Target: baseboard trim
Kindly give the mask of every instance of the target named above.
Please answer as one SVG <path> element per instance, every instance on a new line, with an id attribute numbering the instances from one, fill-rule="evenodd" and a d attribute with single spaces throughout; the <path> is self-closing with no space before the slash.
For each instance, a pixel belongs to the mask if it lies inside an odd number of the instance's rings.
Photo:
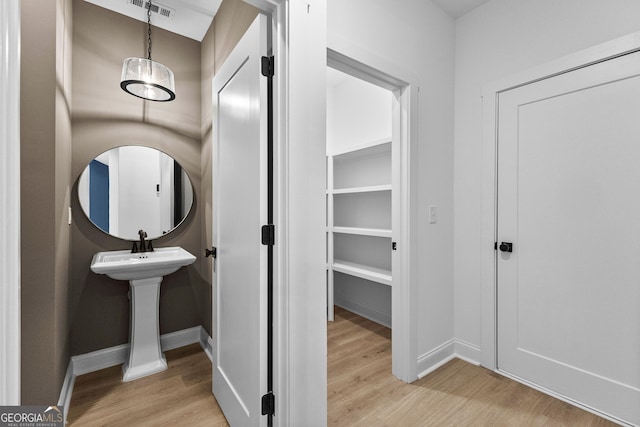
<path id="1" fill-rule="evenodd" d="M 73 368 L 73 374 L 77 376 L 125 363 L 129 352 L 129 343 L 116 346 L 72 357 L 71 361 Z M 199 326 L 170 333 L 164 334 L 160 337 L 160 342 L 162 351 L 167 351 L 188 345 L 200 342 L 201 328 L 203 327 Z"/>
<path id="2" fill-rule="evenodd" d="M 422 378 L 437 369 L 451 360 L 455 357 L 455 340 L 451 339 L 419 357 L 417 363 L 418 378 Z"/>
<path id="3" fill-rule="evenodd" d="M 200 343 L 202 326 L 198 326 L 162 335 L 160 338 L 162 351 L 167 351 L 182 347 L 191 344 Z"/>
<path id="4" fill-rule="evenodd" d="M 129 343 L 120 345 L 76 356 L 72 356 L 70 364 L 73 370 L 73 375 L 76 376 L 96 371 L 124 363 L 129 351 Z"/>
<path id="5" fill-rule="evenodd" d="M 455 358 L 460 359 L 477 366 L 480 365 L 480 348 L 462 340 L 452 339 L 424 354 L 418 358 L 417 363 L 418 378 L 422 378 Z"/>
<path id="6" fill-rule="evenodd" d="M 340 299 L 336 296 L 334 300 L 335 305 L 372 321 L 380 324 L 389 328 L 391 328 L 391 316 L 388 315 L 370 307 L 347 299 Z"/>
<path id="7" fill-rule="evenodd" d="M 70 361 L 65 376 L 57 405 L 57 406 L 65 408 L 63 410 L 64 418 L 65 416 L 64 422 L 66 425 L 66 418 L 69 410 L 71 398 L 76 376 L 73 373 L 73 363 L 74 362 Z"/>
<path id="8" fill-rule="evenodd" d="M 574 400 L 554 391 L 504 371 L 499 369 L 494 371 L 492 371 L 512 380 L 562 401 L 591 413 L 621 426 L 630 427 L 637 427 L 635 425 L 604 412 L 602 412 L 578 401 Z"/>
<path id="9" fill-rule="evenodd" d="M 481 364 L 481 351 L 480 347 L 460 339 L 455 339 L 455 356 L 460 359 L 471 364 L 478 366 Z"/>
<path id="10" fill-rule="evenodd" d="M 208 334 L 204 327 L 201 327 L 200 334 L 200 341 L 199 339 L 200 344 L 208 358 L 213 364 L 213 340 Z"/>
<path id="11" fill-rule="evenodd" d="M 71 357 L 62 387 L 58 402 L 58 406 L 64 406 L 65 422 L 68 412 L 76 376 L 85 374 L 125 363 L 129 352 L 129 343 L 120 345 L 84 354 Z M 208 358 L 213 362 L 213 341 L 206 331 L 202 326 L 198 326 L 166 334 L 161 335 L 160 340 L 162 351 L 167 351 L 196 343 L 200 344 Z"/>

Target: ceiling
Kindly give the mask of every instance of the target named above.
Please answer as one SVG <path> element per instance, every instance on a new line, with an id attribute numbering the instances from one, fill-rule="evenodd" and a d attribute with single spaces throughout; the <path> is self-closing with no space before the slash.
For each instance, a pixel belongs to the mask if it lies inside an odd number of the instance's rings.
<path id="1" fill-rule="evenodd" d="M 151 5 L 159 7 L 152 9 L 151 22 L 152 26 L 164 29 L 201 42 L 221 4 L 223 0 L 153 0 Z M 84 0 L 143 22 L 147 22 L 147 0 Z"/>
<path id="2" fill-rule="evenodd" d="M 448 14 L 454 18 L 458 18 L 489 1 L 490 0 L 431 0 Z"/>
<path id="3" fill-rule="evenodd" d="M 184 36 L 201 42 L 221 4 L 223 0 L 153 0 L 152 4 L 159 7 L 152 14 L 151 21 L 152 25 Z M 84 0 L 143 22 L 147 22 L 146 4 L 148 0 Z M 457 18 L 484 4 L 490 0 L 431 0 L 453 18 Z"/>

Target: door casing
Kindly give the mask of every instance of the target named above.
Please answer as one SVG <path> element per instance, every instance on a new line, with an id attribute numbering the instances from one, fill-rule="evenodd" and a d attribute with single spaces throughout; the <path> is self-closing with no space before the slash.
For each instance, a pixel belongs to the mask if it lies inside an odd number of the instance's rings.
<path id="1" fill-rule="evenodd" d="M 0 170 L 3 171 L 0 181 L 0 217 L 4 219 L 0 242 L 0 379 L 0 405 L 19 405 L 21 389 L 20 385 L 21 349 L 20 284 L 21 257 L 20 252 L 20 0 L 5 0 L 0 5 L 0 27 L 3 28 L 1 44 L 7 48 L 2 51 L 0 66 L 0 90 L 3 94 L 0 104 Z"/>
<path id="2" fill-rule="evenodd" d="M 504 374 L 498 370 L 497 337 L 497 251 L 493 248 L 497 238 L 497 169 L 498 105 L 500 93 L 515 88 L 566 73 L 633 52 L 640 51 L 640 31 L 584 50 L 489 84 L 483 88 L 482 95 L 483 128 L 482 133 L 482 172 L 481 289 L 481 339 L 482 343 L 481 358 L 481 365 L 496 372 Z M 575 405 L 576 403 L 540 386 L 529 383 L 527 385 Z M 577 404 L 586 410 L 595 413 L 591 408 Z M 607 417 L 600 413 L 596 413 L 600 416 Z"/>
<path id="3" fill-rule="evenodd" d="M 416 294 L 417 240 L 410 231 L 418 229 L 415 223 L 417 205 L 416 190 L 417 168 L 416 161 L 417 155 L 410 155 L 417 152 L 417 96 L 418 86 L 416 78 L 405 71 L 390 66 L 383 60 L 360 48 L 349 45 L 343 40 L 330 46 L 327 50 L 327 65 L 340 71 L 388 90 L 392 91 L 392 170 L 393 240 L 398 243 L 397 260 L 393 265 L 392 306 L 392 374 L 406 382 L 411 382 L 417 379 L 417 319 Z"/>
<path id="4" fill-rule="evenodd" d="M 275 70 L 273 81 L 274 133 L 274 215 L 275 233 L 274 258 L 274 380 L 275 410 L 274 426 L 303 425 L 326 425 L 327 414 L 326 397 L 327 384 L 326 367 L 326 297 L 324 257 L 325 247 L 324 197 L 325 187 L 325 91 L 324 68 L 326 64 L 326 0 L 307 0 L 303 2 L 287 0 L 242 0 L 257 8 L 271 19 L 268 28 Z M 303 370 L 305 375 L 294 375 Z"/>

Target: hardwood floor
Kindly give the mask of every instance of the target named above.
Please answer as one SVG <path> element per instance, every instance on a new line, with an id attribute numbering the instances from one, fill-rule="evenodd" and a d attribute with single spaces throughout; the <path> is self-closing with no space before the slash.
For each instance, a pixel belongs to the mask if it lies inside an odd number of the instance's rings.
<path id="1" fill-rule="evenodd" d="M 75 383 L 67 419 L 70 426 L 196 426 L 229 426 L 212 394 L 211 363 L 198 343 L 188 346 L 165 352 L 169 369 L 160 373 L 126 383 L 121 382 L 122 376 L 121 365 L 77 377 Z"/>
<path id="2" fill-rule="evenodd" d="M 391 427 L 432 426 L 541 426 L 611 426 L 615 424 L 487 370 L 459 360 L 453 360 L 431 374 L 411 384 L 401 382 L 391 375 L 391 334 L 389 329 L 339 308 L 335 309 L 335 322 L 328 322 L 328 425 L 333 426 Z M 114 367 L 77 377 L 67 420 L 71 426 L 228 426 L 211 392 L 211 364 L 198 344 L 166 352 L 169 370 L 128 383 L 121 383 L 121 366 Z"/>
<path id="3" fill-rule="evenodd" d="M 487 370 L 456 359 L 427 376 L 411 384 L 406 384 L 396 379 L 391 373 L 391 330 L 336 307 L 334 323 L 328 323 L 328 424 L 332 426 L 400 426 L 404 427 L 417 426 L 538 426 L 542 427 L 563 426 L 615 426 L 613 423 Z"/>

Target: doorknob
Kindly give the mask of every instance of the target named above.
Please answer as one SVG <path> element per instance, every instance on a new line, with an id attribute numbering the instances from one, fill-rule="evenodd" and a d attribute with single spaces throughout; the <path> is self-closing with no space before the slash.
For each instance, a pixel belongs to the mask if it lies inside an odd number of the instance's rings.
<path id="1" fill-rule="evenodd" d="M 513 250 L 513 244 L 510 242 L 501 242 L 499 249 L 503 252 L 507 252 L 511 253 Z"/>

